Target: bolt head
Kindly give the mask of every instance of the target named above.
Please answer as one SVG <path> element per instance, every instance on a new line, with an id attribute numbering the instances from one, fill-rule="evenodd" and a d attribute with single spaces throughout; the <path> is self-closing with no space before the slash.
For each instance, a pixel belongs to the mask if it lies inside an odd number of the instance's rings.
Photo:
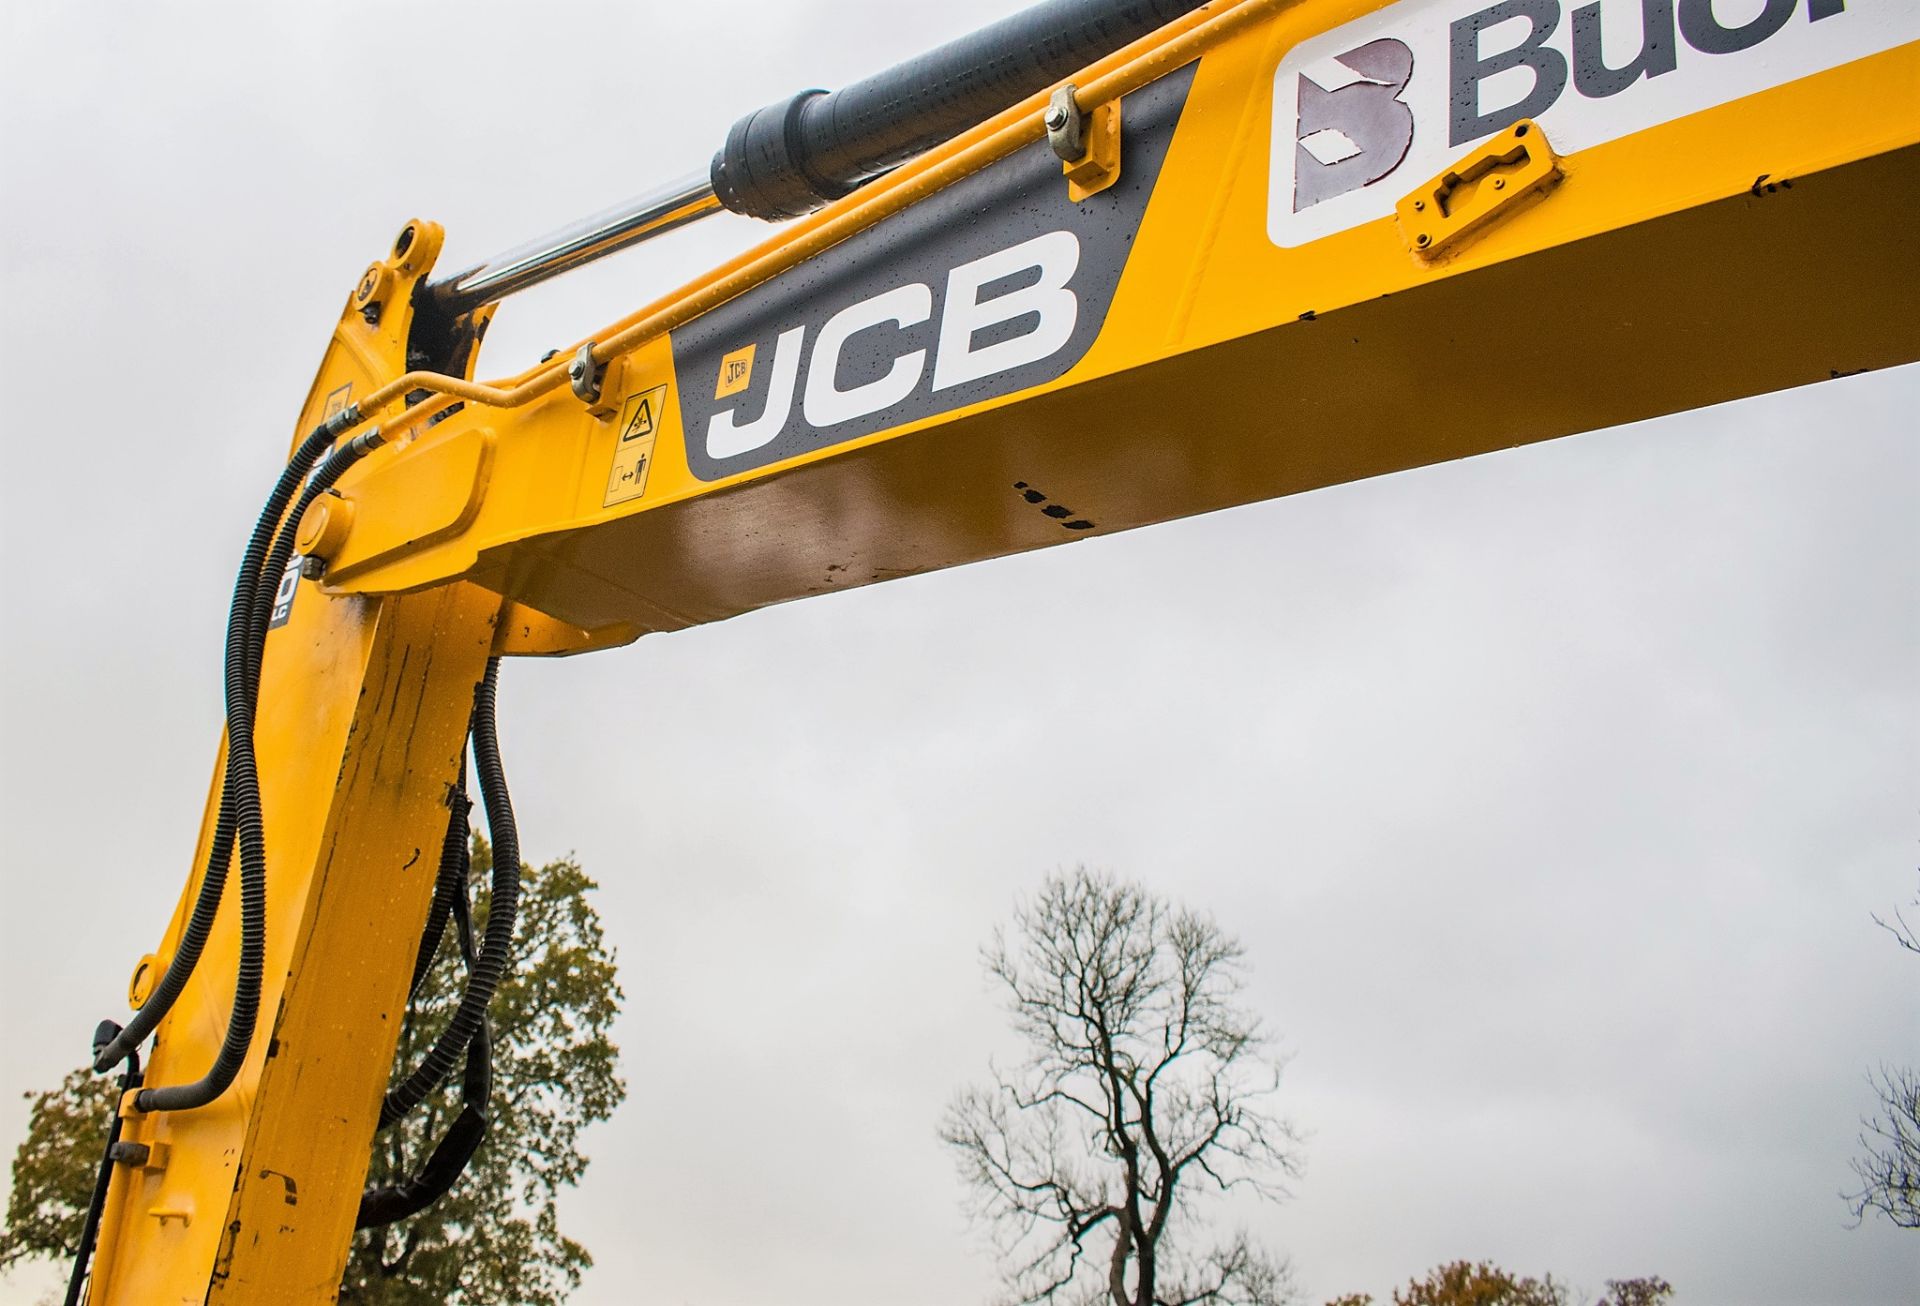
<path id="1" fill-rule="evenodd" d="M 1048 108 L 1044 120 L 1047 127 L 1051 130 L 1060 130 L 1066 126 L 1068 119 L 1068 114 L 1063 107 L 1056 105 Z"/>

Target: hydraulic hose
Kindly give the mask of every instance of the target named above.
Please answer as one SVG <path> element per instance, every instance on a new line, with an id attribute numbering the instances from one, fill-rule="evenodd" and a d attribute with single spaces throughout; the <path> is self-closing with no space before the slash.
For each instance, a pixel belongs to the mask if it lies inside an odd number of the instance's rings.
<path id="1" fill-rule="evenodd" d="M 491 1048 L 489 1031 L 484 1020 L 469 1044 L 462 1084 L 462 1109 L 417 1175 L 396 1185 L 364 1191 L 356 1218 L 355 1229 L 383 1226 L 419 1213 L 446 1194 L 465 1169 L 486 1135 L 491 1121 L 486 1108 L 491 1089 Z"/>
<path id="2" fill-rule="evenodd" d="M 461 1087 L 462 1109 L 417 1175 L 390 1186 L 365 1190 L 356 1217 L 356 1229 L 387 1225 L 421 1212 L 447 1193 L 468 1165 L 486 1135 L 490 1122 L 487 1110 L 492 1084 L 491 1039 L 485 1015 L 467 1047 Z M 460 954 L 471 974 L 476 958 L 466 883 L 464 877 L 450 903 L 450 912 L 457 925 Z"/>
<path id="3" fill-rule="evenodd" d="M 428 922 L 423 932 L 408 990 L 409 1001 L 416 995 L 429 970 L 443 938 L 446 924 L 457 900 L 464 900 L 470 865 L 468 822 L 471 805 L 466 798 L 464 771 L 449 800 L 450 812 Z M 469 948 L 463 941 L 463 957 Z"/>
<path id="4" fill-rule="evenodd" d="M 196 968 L 215 919 L 232 860 L 237 817 L 231 747 L 223 778 L 222 793 L 201 889 L 166 972 L 138 1011 L 94 1059 L 94 1071 L 103 1073 L 133 1054 L 170 1010 Z M 228 624 L 229 649 L 241 634 L 252 629 L 260 572 L 274 532 L 281 524 L 288 503 L 303 480 L 339 434 L 360 420 L 358 409 L 350 407 L 314 429 L 301 443 L 281 474 L 251 534 L 235 584 Z M 258 656 L 252 659 L 252 688 L 257 691 Z"/>
<path id="5" fill-rule="evenodd" d="M 473 754 L 478 785 L 487 814 L 493 857 L 490 906 L 484 936 L 459 1007 L 420 1065 L 385 1097 L 378 1122 L 382 1129 L 405 1115 L 443 1081 L 482 1027 L 489 1002 L 509 965 L 520 889 L 520 857 L 516 827 L 498 745 L 496 710 L 499 658 L 489 659 L 484 677 L 476 690 L 472 724 Z"/>
<path id="6" fill-rule="evenodd" d="M 142 1089 L 134 1101 L 140 1111 L 188 1110 L 209 1104 L 224 1092 L 246 1059 L 256 1025 L 264 970 L 266 887 L 264 823 L 253 735 L 256 714 L 259 664 L 271 612 L 272 591 L 291 558 L 300 518 L 315 497 L 327 490 L 350 467 L 382 442 L 376 429 L 355 438 L 326 458 L 309 478 L 289 514 L 281 488 L 299 484 L 290 463 L 248 547 L 233 601 L 245 620 L 230 624 L 226 662 L 227 721 L 228 735 L 226 789 L 232 796 L 234 838 L 239 850 L 241 891 L 241 949 L 233 1003 L 225 1038 L 212 1066 L 198 1082 Z M 269 539 L 272 545 L 263 552 L 259 546 Z"/>
<path id="7" fill-rule="evenodd" d="M 89 1266 L 96 1243 L 123 1126 L 116 1097 L 93 1193 L 84 1219 L 63 1306 L 82 1306 Z M 137 1048 L 129 1056 L 120 1084 L 121 1092 L 140 1086 L 142 1075 Z M 96 1030 L 94 1041 L 96 1050 L 103 1048 L 120 1032 L 120 1027 L 113 1021 L 102 1021 Z"/>

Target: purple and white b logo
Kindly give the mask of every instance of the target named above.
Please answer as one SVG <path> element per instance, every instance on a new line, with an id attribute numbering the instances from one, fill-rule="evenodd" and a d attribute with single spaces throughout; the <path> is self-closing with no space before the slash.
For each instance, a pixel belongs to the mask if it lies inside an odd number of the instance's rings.
<path id="1" fill-rule="evenodd" d="M 1329 90 L 1303 72 L 1298 77 L 1293 212 L 1298 213 L 1318 203 L 1376 182 L 1390 173 L 1405 159 L 1414 135 L 1414 112 L 1400 99 L 1413 73 L 1413 54 L 1401 40 L 1382 37 L 1335 57 L 1337 63 L 1355 75 L 1354 79 Z"/>

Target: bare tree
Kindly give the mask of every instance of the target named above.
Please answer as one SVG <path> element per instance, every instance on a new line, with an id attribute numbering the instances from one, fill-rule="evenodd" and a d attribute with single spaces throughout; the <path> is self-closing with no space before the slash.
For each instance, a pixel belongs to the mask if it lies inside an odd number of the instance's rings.
<path id="1" fill-rule="evenodd" d="M 1860 1142 L 1864 1152 L 1852 1162 L 1860 1187 L 1845 1196 L 1857 1220 L 1863 1220 L 1869 1211 L 1879 1211 L 1899 1227 L 1920 1230 L 1920 1073 L 1913 1068 L 1884 1066 L 1870 1079 L 1880 1099 L 1880 1113 L 1864 1120 Z M 1897 908 L 1891 921 L 1873 917 L 1904 949 L 1920 955 L 1920 936 Z"/>
<path id="2" fill-rule="evenodd" d="M 1208 1237 L 1196 1213 L 1197 1199 L 1241 1187 L 1274 1199 L 1285 1194 L 1278 1181 L 1297 1173 L 1297 1133 L 1262 1107 L 1278 1086 L 1279 1070 L 1259 1021 L 1240 1004 L 1242 947 L 1208 918 L 1170 904 L 1136 885 L 1082 869 L 1050 877 L 1036 897 L 1016 907 L 1011 940 L 1000 930 L 984 953 L 988 971 L 1004 988 L 1027 1055 L 1011 1074 L 994 1069 L 992 1085 L 965 1089 L 951 1105 L 940 1136 L 956 1150 L 975 1216 L 993 1224 L 1012 1300 L 1130 1306 L 1275 1306 L 1294 1297 L 1286 1264 L 1265 1253 L 1243 1233 L 1220 1242 Z"/>

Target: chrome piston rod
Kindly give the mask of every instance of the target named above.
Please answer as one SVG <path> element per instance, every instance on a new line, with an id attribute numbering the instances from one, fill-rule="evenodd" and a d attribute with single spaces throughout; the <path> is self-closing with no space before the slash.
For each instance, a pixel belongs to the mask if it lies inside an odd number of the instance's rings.
<path id="1" fill-rule="evenodd" d="M 686 225 L 722 209 L 707 172 L 700 172 L 677 180 L 491 258 L 463 272 L 429 285 L 426 289 L 437 309 L 449 319 L 529 288 L 579 266 Z"/>
<path id="2" fill-rule="evenodd" d="M 425 287 L 433 308 L 445 322 L 576 267 L 724 209 L 771 222 L 798 217 L 855 190 L 858 186 L 1202 5 L 1203 0 L 1043 0 L 1030 8 L 838 91 L 808 89 L 749 114 L 734 125 L 708 172 L 687 177 Z"/>

